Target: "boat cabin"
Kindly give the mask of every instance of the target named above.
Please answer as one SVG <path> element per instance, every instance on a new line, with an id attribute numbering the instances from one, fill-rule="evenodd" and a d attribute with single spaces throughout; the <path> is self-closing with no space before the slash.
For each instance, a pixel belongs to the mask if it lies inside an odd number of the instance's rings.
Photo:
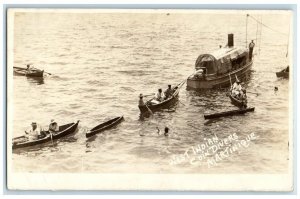
<path id="1" fill-rule="evenodd" d="M 215 74 L 217 75 L 221 75 L 237 69 L 243 66 L 247 63 L 249 52 L 249 50 L 245 48 L 225 47 L 221 48 L 214 52 L 210 54 L 203 54 L 198 57 L 196 61 L 195 66 L 196 70 L 202 70 L 205 75 Z"/>

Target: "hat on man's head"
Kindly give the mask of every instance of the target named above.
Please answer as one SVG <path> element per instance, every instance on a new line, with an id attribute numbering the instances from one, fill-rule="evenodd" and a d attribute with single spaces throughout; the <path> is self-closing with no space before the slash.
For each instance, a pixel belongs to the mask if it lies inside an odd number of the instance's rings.
<path id="1" fill-rule="evenodd" d="M 36 122 L 32 122 L 32 125 L 36 125 L 37 123 Z"/>
<path id="2" fill-rule="evenodd" d="M 55 123 L 55 120 L 53 119 L 51 119 L 51 123 Z"/>
<path id="3" fill-rule="evenodd" d="M 139 96 L 140 98 L 143 97 L 143 96 L 142 92 Z"/>

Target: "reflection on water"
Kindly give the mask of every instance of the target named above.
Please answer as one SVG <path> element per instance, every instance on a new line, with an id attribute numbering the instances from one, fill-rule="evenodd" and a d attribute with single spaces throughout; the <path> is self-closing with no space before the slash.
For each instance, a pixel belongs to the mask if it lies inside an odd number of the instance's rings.
<path id="1" fill-rule="evenodd" d="M 27 77 L 27 79 L 29 83 L 34 84 L 40 85 L 44 84 L 44 77 Z"/>
<path id="2" fill-rule="evenodd" d="M 17 171 L 36 172 L 87 172 L 110 173 L 118 172 L 143 173 L 281 173 L 287 172 L 289 104 L 289 80 L 276 78 L 275 72 L 287 65 L 286 52 L 286 38 L 271 32 L 261 40 L 261 48 L 260 55 L 255 56 L 251 75 L 245 83 L 246 90 L 259 93 L 259 96 L 248 94 L 248 104 L 255 107 L 255 112 L 239 116 L 235 116 L 205 121 L 203 115 L 208 112 L 214 112 L 235 109 L 226 95 L 227 89 L 199 91 L 181 89 L 178 102 L 171 108 L 156 112 L 152 115 L 141 115 L 138 106 L 138 97 L 141 92 L 146 94 L 156 92 L 158 88 L 166 88 L 168 84 L 174 85 L 183 80 L 193 73 L 195 61 L 199 54 L 209 52 L 227 43 L 227 33 L 234 33 L 235 45 L 244 46 L 245 28 L 241 28 L 245 21 L 244 14 L 230 15 L 230 20 L 225 15 L 201 14 L 176 14 L 166 15 L 148 13 L 144 14 L 66 14 L 26 13 L 15 17 L 14 46 L 14 65 L 31 62 L 52 73 L 44 79 L 13 77 L 13 136 L 20 136 L 33 120 L 45 126 L 53 119 L 62 124 L 81 120 L 78 132 L 69 138 L 55 141 L 53 147 L 51 143 L 13 154 L 13 169 Z M 170 165 L 170 161 L 174 155 L 183 153 L 188 148 L 202 143 L 209 137 L 216 136 L 223 138 L 235 133 L 242 138 L 253 132 L 259 135 L 259 139 L 253 141 L 247 149 L 239 151 L 212 168 L 193 165 L 188 162 L 176 165 Z M 84 136 L 87 130 L 99 124 L 99 122 L 123 114 L 126 120 L 116 127 L 88 139 Z M 287 32 L 288 25 L 286 16 L 264 16 L 264 22 Z M 171 137 L 157 136 L 156 127 L 163 129 L 167 126 L 170 128 Z M 256 23 L 249 23 L 248 39 L 254 39 L 256 34 Z M 275 85 L 280 89 L 274 94 Z"/>

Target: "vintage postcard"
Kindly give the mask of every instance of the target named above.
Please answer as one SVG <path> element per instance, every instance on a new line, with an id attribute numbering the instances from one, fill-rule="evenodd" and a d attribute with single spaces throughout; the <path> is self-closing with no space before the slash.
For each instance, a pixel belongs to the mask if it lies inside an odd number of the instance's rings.
<path id="1" fill-rule="evenodd" d="M 7 12 L 7 181 L 9 190 L 167 190 L 190 191 L 293 191 L 293 48 L 294 34 L 293 12 L 285 10 L 185 10 L 143 9 L 139 10 L 85 9 L 19 9 L 9 8 Z"/>

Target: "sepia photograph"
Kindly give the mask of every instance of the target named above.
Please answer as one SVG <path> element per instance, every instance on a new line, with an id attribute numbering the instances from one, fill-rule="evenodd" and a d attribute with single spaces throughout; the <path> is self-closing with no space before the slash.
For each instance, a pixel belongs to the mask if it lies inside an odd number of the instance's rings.
<path id="1" fill-rule="evenodd" d="M 294 13 L 290 10 L 229 10 L 173 9 L 56 9 L 8 8 L 7 13 L 7 184 L 9 190 L 163 190 L 186 191 L 293 191 L 293 69 Z"/>

